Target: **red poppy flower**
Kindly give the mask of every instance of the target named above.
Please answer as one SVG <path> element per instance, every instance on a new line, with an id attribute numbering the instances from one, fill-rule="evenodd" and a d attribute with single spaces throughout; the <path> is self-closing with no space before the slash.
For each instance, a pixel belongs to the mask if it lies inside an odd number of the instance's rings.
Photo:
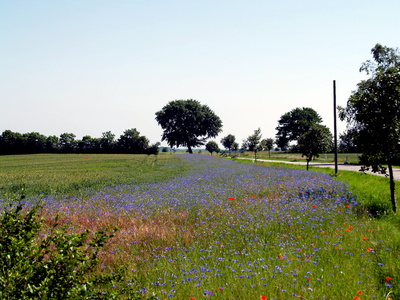
<path id="1" fill-rule="evenodd" d="M 384 278 L 387 280 L 385 281 L 389 281 L 393 278 L 389 277 Z"/>
<path id="2" fill-rule="evenodd" d="M 267 300 L 267 297 L 262 295 L 260 297 L 261 300 Z"/>

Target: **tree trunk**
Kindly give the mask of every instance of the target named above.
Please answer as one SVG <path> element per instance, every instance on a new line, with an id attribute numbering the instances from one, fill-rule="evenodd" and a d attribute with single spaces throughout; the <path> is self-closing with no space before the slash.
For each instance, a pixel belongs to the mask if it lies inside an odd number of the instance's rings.
<path id="1" fill-rule="evenodd" d="M 192 149 L 190 145 L 188 145 L 188 153 L 192 154 L 193 153 Z"/>
<path id="2" fill-rule="evenodd" d="M 395 183 L 393 173 L 393 168 L 391 163 L 388 164 L 388 165 L 390 181 L 390 188 L 391 198 L 392 208 L 395 214 L 397 211 L 397 203 L 396 196 Z"/>

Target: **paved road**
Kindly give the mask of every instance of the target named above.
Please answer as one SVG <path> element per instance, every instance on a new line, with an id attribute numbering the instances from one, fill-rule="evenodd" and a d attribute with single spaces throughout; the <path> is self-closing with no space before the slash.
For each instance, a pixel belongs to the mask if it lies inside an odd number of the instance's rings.
<path id="1" fill-rule="evenodd" d="M 359 171 L 361 166 L 359 165 L 342 164 L 338 164 L 338 168 L 340 172 L 340 170 L 350 171 L 354 171 L 358 172 Z M 309 165 L 314 167 L 329 168 L 335 168 L 335 164 L 333 163 L 310 162 Z M 280 161 L 274 160 L 256 159 L 259 161 L 271 162 L 282 163 L 293 164 L 302 165 L 306 166 L 306 162 L 300 162 Z M 393 168 L 394 178 L 395 180 L 400 181 L 400 170 L 399 168 L 395 168 L 394 170 Z M 375 175 L 381 176 L 385 176 L 385 175 L 368 172 L 369 173 Z"/>

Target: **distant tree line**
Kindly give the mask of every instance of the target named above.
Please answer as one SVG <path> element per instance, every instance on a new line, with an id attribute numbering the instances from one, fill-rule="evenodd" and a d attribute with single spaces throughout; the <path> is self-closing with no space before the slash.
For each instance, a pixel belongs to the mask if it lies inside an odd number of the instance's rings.
<path id="1" fill-rule="evenodd" d="M 54 135 L 48 136 L 43 135 L 37 132 L 32 132 L 23 134 L 9 130 L 5 130 L 0 137 L 0 155 L 23 154 L 46 153 L 109 153 L 132 154 L 158 154 L 159 143 L 151 144 L 145 136 L 141 136 L 139 131 L 135 128 L 126 130 L 117 140 L 111 131 L 104 132 L 100 138 L 94 138 L 89 135 L 84 136 L 82 139 L 76 139 L 76 135 L 72 133 L 62 133 L 59 137 Z"/>

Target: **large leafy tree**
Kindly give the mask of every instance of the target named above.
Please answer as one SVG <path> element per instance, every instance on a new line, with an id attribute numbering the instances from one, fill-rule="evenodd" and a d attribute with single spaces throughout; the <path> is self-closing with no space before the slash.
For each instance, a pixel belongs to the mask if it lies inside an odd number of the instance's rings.
<path id="1" fill-rule="evenodd" d="M 298 147 L 302 155 L 306 157 L 307 165 L 307 171 L 309 167 L 309 162 L 314 158 L 319 157 L 319 154 L 330 151 L 333 145 L 332 139 L 333 137 L 328 127 L 320 124 L 313 124 L 310 129 L 301 135 L 298 140 Z"/>
<path id="2" fill-rule="evenodd" d="M 156 119 L 158 123 L 164 130 L 162 137 L 163 142 L 165 139 L 171 147 L 175 147 L 183 146 L 188 148 L 188 152 L 193 154 L 192 147 L 203 145 L 208 138 L 216 137 L 222 130 L 222 122 L 218 116 L 206 105 L 202 105 L 199 101 L 191 99 L 186 100 L 176 100 L 170 102 L 165 106 L 160 111 L 156 112 Z"/>
<path id="3" fill-rule="evenodd" d="M 296 108 L 282 115 L 278 122 L 277 130 L 276 139 L 277 146 L 285 150 L 289 142 L 293 141 L 297 141 L 299 137 L 310 129 L 312 125 L 321 123 L 322 119 L 319 115 L 314 109 L 308 107 Z"/>
<path id="4" fill-rule="evenodd" d="M 340 118 L 347 121 L 349 126 L 353 131 L 353 135 L 356 145 L 362 150 L 361 162 L 364 166 L 363 170 L 371 168 L 373 172 L 386 173 L 388 168 L 390 181 L 391 200 L 393 211 L 396 212 L 397 208 L 395 188 L 395 182 L 393 176 L 393 164 L 400 151 L 399 143 L 400 137 L 400 54 L 399 50 L 376 44 L 372 51 L 373 60 L 369 60 L 363 63 L 360 72 L 364 72 L 371 77 L 358 83 L 356 91 L 353 91 L 347 103 L 347 108 L 340 108 Z"/>

